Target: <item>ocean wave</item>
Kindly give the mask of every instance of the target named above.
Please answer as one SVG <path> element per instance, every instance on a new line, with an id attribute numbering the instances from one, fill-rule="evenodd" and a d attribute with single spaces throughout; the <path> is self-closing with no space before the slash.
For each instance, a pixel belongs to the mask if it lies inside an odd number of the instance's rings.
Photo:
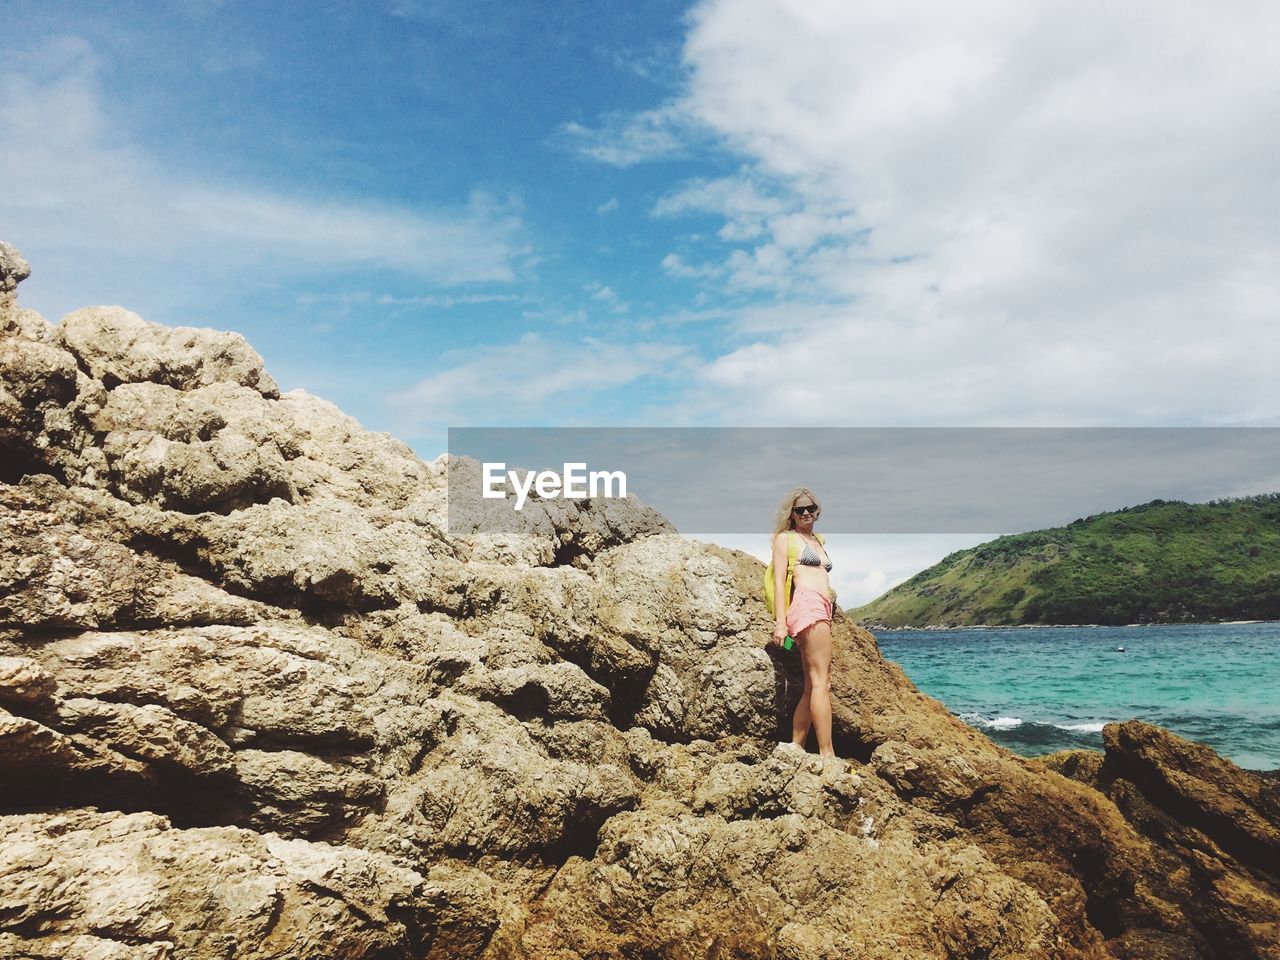
<path id="1" fill-rule="evenodd" d="M 1021 726 L 1024 722 L 1023 718 L 1002 716 L 994 718 L 989 718 L 980 714 L 969 713 L 960 715 L 959 719 L 973 726 L 986 729 L 1009 730 Z"/>
<path id="2" fill-rule="evenodd" d="M 1054 728 L 1075 733 L 1100 733 L 1107 721 L 1094 721 L 1070 723 L 1049 723 L 1025 719 L 1013 716 L 1004 716 L 990 717 L 977 713 L 964 713 L 957 717 L 971 726 L 986 730 L 1007 731 L 1025 727 Z"/>

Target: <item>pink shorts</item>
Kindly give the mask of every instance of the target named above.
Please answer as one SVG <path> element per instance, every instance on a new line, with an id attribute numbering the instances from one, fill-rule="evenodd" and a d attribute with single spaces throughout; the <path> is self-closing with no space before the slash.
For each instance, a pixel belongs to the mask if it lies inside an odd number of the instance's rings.
<path id="1" fill-rule="evenodd" d="M 822 621 L 831 622 L 833 610 L 832 600 L 822 592 L 813 588 L 797 587 L 786 612 L 786 625 L 790 636 L 797 639 L 801 632 L 813 624 Z"/>

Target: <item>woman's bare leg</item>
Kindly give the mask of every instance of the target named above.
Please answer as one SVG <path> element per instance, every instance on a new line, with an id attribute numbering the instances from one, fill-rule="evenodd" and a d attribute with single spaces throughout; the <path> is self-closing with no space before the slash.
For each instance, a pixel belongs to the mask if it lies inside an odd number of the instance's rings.
<path id="1" fill-rule="evenodd" d="M 830 622 L 820 621 L 800 633 L 802 658 L 806 679 L 807 700 L 809 717 L 815 729 L 820 755 L 826 757 L 835 757 L 832 741 L 832 725 L 829 679 L 833 645 Z M 807 737 L 807 722 L 805 730 Z"/>

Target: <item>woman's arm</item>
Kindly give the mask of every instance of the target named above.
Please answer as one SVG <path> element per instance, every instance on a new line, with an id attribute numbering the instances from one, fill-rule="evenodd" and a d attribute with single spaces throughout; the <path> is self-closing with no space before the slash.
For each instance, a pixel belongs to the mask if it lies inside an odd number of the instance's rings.
<path id="1" fill-rule="evenodd" d="M 780 641 L 786 634 L 786 619 L 785 608 L 789 599 L 785 594 L 785 586 L 788 567 L 788 534 L 784 532 L 776 535 L 773 543 L 772 556 L 774 576 L 775 636 Z M 780 626 L 782 633 L 777 633 Z"/>

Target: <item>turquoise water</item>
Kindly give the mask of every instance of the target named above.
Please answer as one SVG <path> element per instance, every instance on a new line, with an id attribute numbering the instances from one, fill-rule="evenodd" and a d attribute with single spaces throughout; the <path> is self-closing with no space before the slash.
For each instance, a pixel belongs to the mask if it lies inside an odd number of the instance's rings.
<path id="1" fill-rule="evenodd" d="M 966 629 L 935 631 L 884 631 L 875 633 L 885 655 L 898 663 L 921 691 L 943 702 L 952 713 L 1011 750 L 1031 757 L 1066 748 L 1102 748 L 1101 726 L 1108 721 L 1139 718 L 1208 745 L 1243 768 L 1264 769 L 1280 768 L 1280 622 L 1165 626 Z"/>

